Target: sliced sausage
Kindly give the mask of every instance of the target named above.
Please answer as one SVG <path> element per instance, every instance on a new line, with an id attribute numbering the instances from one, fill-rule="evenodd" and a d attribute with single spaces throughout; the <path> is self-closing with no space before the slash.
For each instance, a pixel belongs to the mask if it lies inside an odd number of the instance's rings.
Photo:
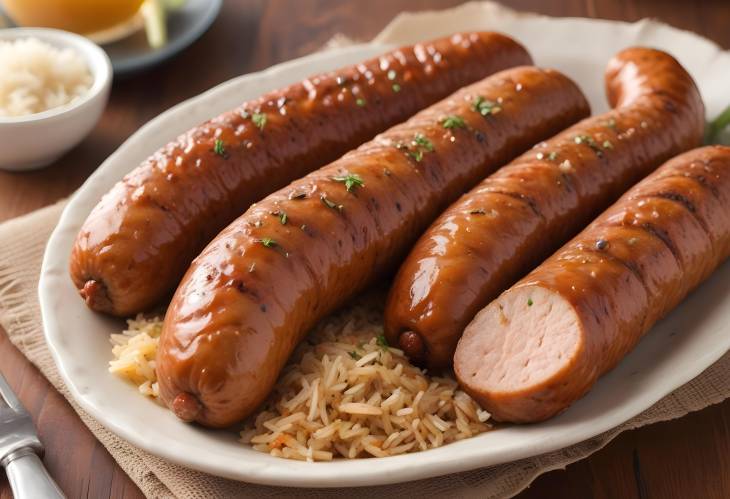
<path id="1" fill-rule="evenodd" d="M 402 266 L 392 286 L 385 312 L 385 324 L 388 341 L 399 346 L 414 360 L 434 369 L 451 365 L 456 344 L 464 329 L 478 311 L 574 235 L 629 187 L 670 157 L 700 144 L 704 128 L 704 106 L 694 81 L 674 58 L 663 52 L 644 48 L 623 50 L 609 62 L 606 74 L 606 90 L 613 111 L 583 121 L 527 152 L 477 186 L 444 212 L 419 240 Z"/>
<path id="2" fill-rule="evenodd" d="M 255 201 L 335 159 L 375 135 L 464 86 L 503 69 L 532 63 L 528 52 L 514 40 L 496 33 L 472 32 L 399 49 L 357 65 L 310 78 L 247 103 L 193 129 L 168 144 L 125 177 L 96 206 L 81 229 L 74 246 L 70 264 L 71 277 L 88 305 L 94 310 L 126 317 L 156 305 L 172 292 L 192 260 L 219 231 L 246 210 Z"/>
<path id="3" fill-rule="evenodd" d="M 211 426 L 226 426 L 248 416 L 266 397 L 292 350 L 314 323 L 397 265 L 417 236 L 447 205 L 477 181 L 531 145 L 589 114 L 587 102 L 574 83 L 558 72 L 528 67 L 507 70 L 458 92 L 330 164 L 258 202 L 217 236 L 194 262 L 174 295 L 166 316 L 156 361 L 161 397 L 179 417 Z"/>
<path id="4" fill-rule="evenodd" d="M 560 412 L 585 394 L 600 376 L 615 366 L 637 343 L 645 332 L 681 302 L 687 294 L 709 276 L 730 254 L 730 147 L 714 146 L 690 151 L 670 161 L 626 193 L 619 201 L 555 254 L 481 311 L 466 329 L 456 351 L 454 365 L 459 382 L 497 420 L 523 423 L 543 420 Z"/>

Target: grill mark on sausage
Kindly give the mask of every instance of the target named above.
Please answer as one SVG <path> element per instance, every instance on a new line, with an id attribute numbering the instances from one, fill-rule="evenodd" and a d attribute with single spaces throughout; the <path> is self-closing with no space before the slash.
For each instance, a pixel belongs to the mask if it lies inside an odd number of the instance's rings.
<path id="1" fill-rule="evenodd" d="M 640 270 L 634 263 L 626 261 L 604 250 L 599 250 L 590 246 L 586 246 L 581 249 L 583 251 L 596 255 L 619 264 L 629 270 L 640 281 L 646 292 L 648 297 L 652 295 L 652 294 L 646 282 L 645 277 Z M 610 240 L 606 239 L 609 243 L 610 246 Z"/>
<path id="2" fill-rule="evenodd" d="M 662 241 L 671 252 L 680 268 L 684 269 L 684 265 L 679 252 L 675 244 L 671 239 L 666 231 L 655 225 L 649 222 L 645 222 L 637 226 Z"/>
<path id="3" fill-rule="evenodd" d="M 538 206 L 536 202 L 532 197 L 525 194 L 512 191 L 508 191 L 495 189 L 491 189 L 485 192 L 496 193 L 511 197 L 511 198 L 518 199 L 524 202 L 528 205 L 535 215 L 539 217 L 543 220 L 545 220 L 545 218 Z"/>
<path id="4" fill-rule="evenodd" d="M 705 221 L 698 215 L 696 207 L 693 202 L 679 192 L 672 190 L 667 190 L 646 196 L 650 198 L 659 198 L 668 200 L 680 205 L 688 211 L 699 224 L 710 240 L 714 239 Z"/>
<path id="5" fill-rule="evenodd" d="M 692 180 L 703 188 L 709 191 L 715 198 L 719 200 L 721 198 L 718 189 L 713 184 L 709 183 L 704 175 L 696 175 L 691 172 L 684 172 L 680 173 L 674 173 L 666 175 L 663 175 L 656 180 L 660 180 L 674 178 L 683 178 Z"/>

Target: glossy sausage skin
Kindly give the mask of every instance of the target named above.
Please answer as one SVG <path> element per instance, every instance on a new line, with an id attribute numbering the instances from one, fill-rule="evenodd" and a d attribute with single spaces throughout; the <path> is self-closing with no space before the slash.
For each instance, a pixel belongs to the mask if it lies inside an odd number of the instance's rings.
<path id="1" fill-rule="evenodd" d="M 730 255 L 730 147 L 714 146 L 694 150 L 672 159 L 633 188 L 570 242 L 482 311 L 467 328 L 456 352 L 454 364 L 460 384 L 498 420 L 517 422 L 539 421 L 555 415 L 583 396 L 603 374 L 614 367 L 637 343 L 645 332 L 674 308 Z"/>
<path id="2" fill-rule="evenodd" d="M 418 235 L 451 201 L 499 166 L 536 142 L 589 114 L 587 102 L 573 82 L 559 73 L 527 66 L 505 71 L 461 90 L 332 163 L 260 201 L 218 235 L 195 260 L 176 292 L 166 316 L 156 361 L 161 397 L 180 418 L 218 427 L 229 425 L 246 417 L 265 399 L 295 345 L 318 320 L 395 267 Z"/>
<path id="3" fill-rule="evenodd" d="M 402 48 L 357 65 L 313 77 L 256 99 L 199 126 L 165 146 L 113 187 L 94 209 L 78 234 L 71 259 L 71 277 L 90 308 L 119 316 L 128 316 L 156 305 L 171 293 L 194 257 L 223 228 L 256 201 L 330 161 L 463 86 L 506 68 L 532 63 L 528 52 L 514 40 L 496 33 L 473 32 Z"/>
<path id="4" fill-rule="evenodd" d="M 388 341 L 403 348 L 411 358 L 431 368 L 451 366 L 455 346 L 466 326 L 480 309 L 574 235 L 629 187 L 672 156 L 700 144 L 704 127 L 704 106 L 693 80 L 674 58 L 663 52 L 642 48 L 623 50 L 611 60 L 606 71 L 606 86 L 609 102 L 615 109 L 603 115 L 589 118 L 530 150 L 484 181 L 446 210 L 418 241 L 401 268 L 392 286 L 385 312 L 385 324 Z"/>

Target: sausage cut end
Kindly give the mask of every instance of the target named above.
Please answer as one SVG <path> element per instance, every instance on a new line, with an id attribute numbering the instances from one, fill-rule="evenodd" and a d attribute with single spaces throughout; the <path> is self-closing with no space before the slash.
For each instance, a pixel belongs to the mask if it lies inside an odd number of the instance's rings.
<path id="1" fill-rule="evenodd" d="M 180 419 L 185 422 L 191 422 L 196 420 L 202 410 L 202 406 L 199 400 L 194 395 L 184 392 L 176 396 L 171 405 L 171 408 L 174 414 Z"/>
<path id="2" fill-rule="evenodd" d="M 558 293 L 537 285 L 527 285 L 510 289 L 480 312 L 466 329 L 458 345 L 454 359 L 455 372 L 462 386 L 488 411 L 497 419 L 518 422 L 538 421 L 549 417 L 560 410 L 556 404 L 550 403 L 554 387 L 561 385 L 570 378 L 582 352 L 583 340 L 581 323 L 571 303 Z"/>

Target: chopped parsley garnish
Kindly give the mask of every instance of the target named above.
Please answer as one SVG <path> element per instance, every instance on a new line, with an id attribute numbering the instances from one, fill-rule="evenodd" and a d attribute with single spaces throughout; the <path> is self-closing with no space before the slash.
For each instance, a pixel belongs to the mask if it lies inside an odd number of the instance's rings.
<path id="1" fill-rule="evenodd" d="M 366 104 L 366 100 L 363 98 L 357 98 L 356 101 L 356 105 L 360 107 L 364 107 Z"/>
<path id="2" fill-rule="evenodd" d="M 271 214 L 279 218 L 280 222 L 282 225 L 286 225 L 288 220 L 288 215 L 283 210 L 279 210 L 274 212 Z"/>
<path id="3" fill-rule="evenodd" d="M 464 120 L 459 116 L 455 115 L 451 115 L 442 119 L 441 122 L 442 126 L 447 129 L 466 128 L 466 124 Z"/>
<path id="4" fill-rule="evenodd" d="M 282 248 L 278 242 L 271 238 L 262 238 L 257 242 L 261 243 L 264 247 L 274 249 L 281 253 L 284 257 L 288 258 L 290 254 Z"/>
<path id="5" fill-rule="evenodd" d="M 549 153 L 548 158 L 551 161 L 553 161 L 557 159 L 558 155 L 558 153 L 554 151 L 553 151 Z"/>
<path id="6" fill-rule="evenodd" d="M 392 88 L 393 92 L 397 93 L 398 92 L 401 90 L 401 86 L 397 83 L 394 83 L 392 86 Z"/>
<path id="7" fill-rule="evenodd" d="M 263 130 L 267 122 L 267 118 L 266 114 L 256 112 L 258 113 L 253 113 L 252 117 L 252 121 L 256 127 L 257 127 L 261 130 Z"/>
<path id="8" fill-rule="evenodd" d="M 417 162 L 422 161 L 425 152 L 433 152 L 434 147 L 430 140 L 420 133 L 416 133 L 409 146 L 402 142 L 398 142 L 395 146 L 396 148 L 405 152 L 405 154 Z"/>
<path id="9" fill-rule="evenodd" d="M 347 191 L 350 192 L 354 189 L 365 185 L 362 179 L 356 174 L 347 173 L 346 175 L 332 177 L 333 180 L 339 182 L 344 183 Z"/>
<path id="10" fill-rule="evenodd" d="M 322 203 L 326 205 L 327 207 L 338 211 L 342 211 L 344 207 L 340 204 L 337 204 L 332 201 L 325 196 L 327 195 L 322 195 L 321 198 Z"/>
<path id="11" fill-rule="evenodd" d="M 383 334 L 379 334 L 376 338 L 376 344 L 384 349 L 390 348 L 388 343 L 387 340 Z"/>
<path id="12" fill-rule="evenodd" d="M 214 145 L 214 153 L 224 158 L 226 154 L 224 142 L 220 139 L 216 139 Z"/>
<path id="13" fill-rule="evenodd" d="M 528 307 L 531 307 L 534 303 L 532 299 L 530 298 L 529 297 L 527 303 Z"/>
<path id="14" fill-rule="evenodd" d="M 613 145 L 609 140 L 605 140 L 602 144 L 602 147 L 606 149 L 613 149 Z"/>
<path id="15" fill-rule="evenodd" d="M 355 350 L 349 352 L 349 356 L 353 359 L 355 360 L 359 360 L 361 357 Z"/>
<path id="16" fill-rule="evenodd" d="M 422 133 L 417 133 L 414 137 L 413 142 L 414 144 L 423 148 L 428 152 L 432 152 L 434 149 L 433 145 Z"/>
<path id="17" fill-rule="evenodd" d="M 609 128 L 615 129 L 616 127 L 616 123 L 615 119 L 612 118 L 604 122 L 604 125 Z"/>
<path id="18" fill-rule="evenodd" d="M 500 112 L 502 108 L 495 102 L 485 99 L 481 96 L 477 96 L 472 104 L 472 110 L 473 110 L 479 113 L 483 116 L 494 115 Z"/>
<path id="19" fill-rule="evenodd" d="M 603 152 L 595 141 L 592 136 L 586 135 L 578 135 L 574 137 L 574 142 L 577 144 L 586 144 L 595 152 L 598 157 L 603 157 Z"/>
<path id="20" fill-rule="evenodd" d="M 387 72 L 387 78 L 390 80 L 395 80 L 396 76 L 396 71 L 392 69 Z"/>
<path id="21" fill-rule="evenodd" d="M 268 248 L 273 248 L 278 246 L 278 243 L 274 240 L 270 238 L 263 238 L 258 241 L 262 244 L 262 245 Z"/>

